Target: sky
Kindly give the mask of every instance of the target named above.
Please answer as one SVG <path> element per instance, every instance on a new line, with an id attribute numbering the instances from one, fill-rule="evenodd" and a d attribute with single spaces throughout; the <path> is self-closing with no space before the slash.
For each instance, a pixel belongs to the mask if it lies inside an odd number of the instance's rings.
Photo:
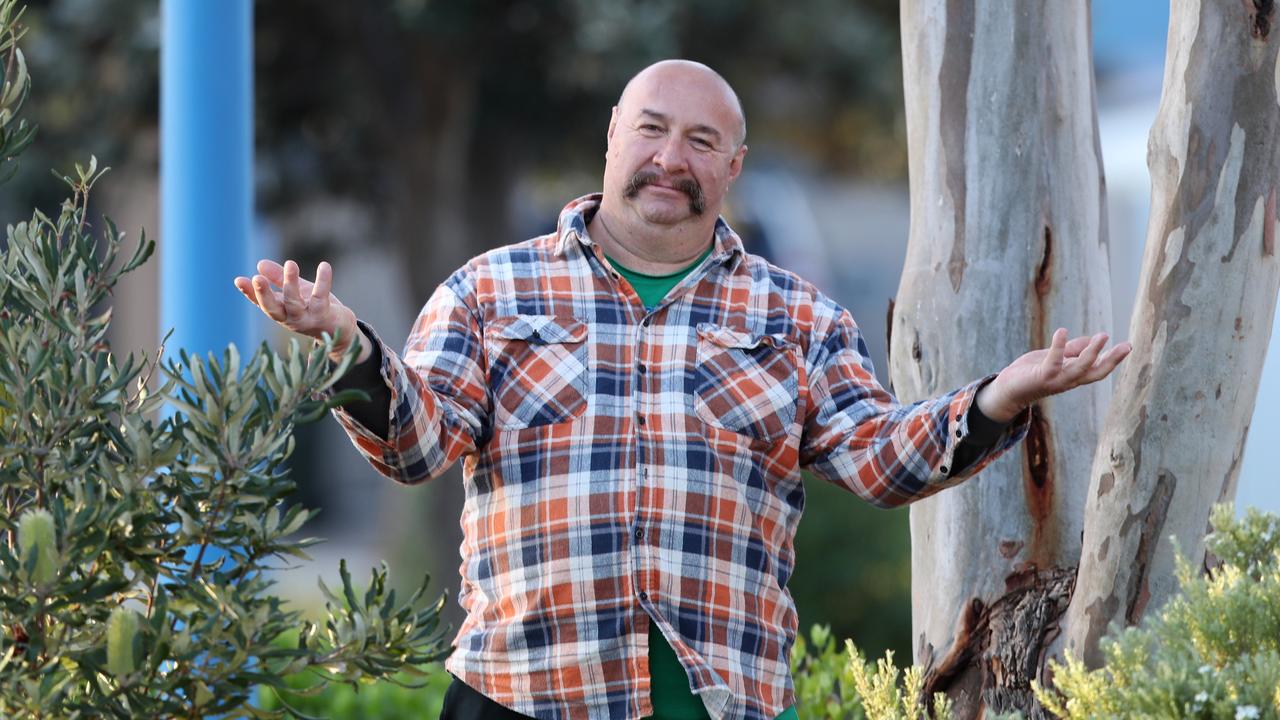
<path id="1" fill-rule="evenodd" d="M 1166 44 L 1169 15 L 1169 2 L 1157 0 L 1095 0 L 1092 4 L 1092 13 L 1095 65 L 1099 73 L 1109 72 L 1134 64 L 1162 64 Z"/>

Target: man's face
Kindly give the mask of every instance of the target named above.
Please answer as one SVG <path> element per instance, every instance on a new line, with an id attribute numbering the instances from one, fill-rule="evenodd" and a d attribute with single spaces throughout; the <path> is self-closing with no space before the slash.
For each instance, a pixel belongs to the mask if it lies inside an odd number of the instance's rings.
<path id="1" fill-rule="evenodd" d="M 614 111 L 609 130 L 604 183 L 605 196 L 652 225 L 675 225 L 685 221 L 717 216 L 730 183 L 739 174 L 746 147 L 740 144 L 741 118 L 735 105 L 718 78 L 687 68 L 661 68 L 635 79 Z"/>

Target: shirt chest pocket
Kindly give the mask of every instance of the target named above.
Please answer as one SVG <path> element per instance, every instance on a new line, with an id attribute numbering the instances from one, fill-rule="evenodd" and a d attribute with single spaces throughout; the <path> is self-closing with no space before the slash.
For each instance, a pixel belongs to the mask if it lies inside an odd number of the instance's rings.
<path id="1" fill-rule="evenodd" d="M 796 417 L 798 398 L 798 375 L 795 346 L 781 335 L 757 334 L 708 323 L 697 325 L 696 384 L 693 400 L 695 414 L 706 423 L 762 441 L 773 443 L 785 436 Z"/>
<path id="2" fill-rule="evenodd" d="M 497 318 L 485 328 L 485 343 L 489 366 L 488 381 L 493 400 L 493 424 L 498 429 L 520 429 L 564 422 L 582 415 L 587 404 L 588 363 L 587 325 L 576 318 L 532 315 L 517 315 Z"/>

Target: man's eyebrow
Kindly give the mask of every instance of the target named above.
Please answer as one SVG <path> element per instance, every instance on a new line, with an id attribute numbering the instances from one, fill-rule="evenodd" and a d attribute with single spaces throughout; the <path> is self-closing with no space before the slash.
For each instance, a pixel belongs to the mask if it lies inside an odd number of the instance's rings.
<path id="1" fill-rule="evenodd" d="M 699 132 L 712 135 L 717 139 L 721 139 L 722 135 L 717 129 L 711 126 L 703 124 L 696 124 L 689 129 L 694 132 Z M 645 115 L 650 116 L 664 123 L 670 124 L 670 118 L 665 114 L 648 108 L 644 108 L 639 111 L 641 115 Z"/>

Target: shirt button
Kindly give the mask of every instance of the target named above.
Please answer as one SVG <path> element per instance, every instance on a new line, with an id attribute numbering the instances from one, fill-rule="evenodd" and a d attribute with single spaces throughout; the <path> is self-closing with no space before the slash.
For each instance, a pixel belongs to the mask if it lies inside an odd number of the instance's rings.
<path id="1" fill-rule="evenodd" d="M 637 528 L 634 533 L 635 540 L 642 540 L 644 536 L 644 529 Z"/>
<path id="2" fill-rule="evenodd" d="M 640 600 L 644 601 L 648 601 L 648 596 L 647 592 L 643 591 L 641 591 L 638 596 Z"/>
<path id="3" fill-rule="evenodd" d="M 637 371 L 641 374 L 645 374 L 647 371 L 647 367 L 642 363 L 637 363 Z"/>
<path id="4" fill-rule="evenodd" d="M 947 475 L 949 471 L 949 467 L 945 465 L 941 465 L 939 469 L 940 471 L 943 475 Z"/>
<path id="5" fill-rule="evenodd" d="M 962 431 L 959 429 L 956 430 L 956 435 L 957 437 L 961 437 L 962 435 Z"/>
<path id="6" fill-rule="evenodd" d="M 646 423 L 645 417 L 643 415 L 637 414 L 637 422 L 640 426 L 644 426 Z"/>

